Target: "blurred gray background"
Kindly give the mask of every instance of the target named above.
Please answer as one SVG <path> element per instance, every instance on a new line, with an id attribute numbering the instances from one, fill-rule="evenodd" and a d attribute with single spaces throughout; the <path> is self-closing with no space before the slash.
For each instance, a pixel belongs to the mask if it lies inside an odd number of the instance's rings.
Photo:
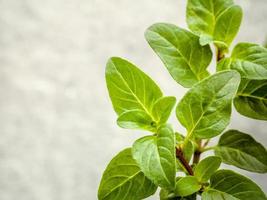
<path id="1" fill-rule="evenodd" d="M 157 56 L 153 53 L 143 37 L 144 30 L 150 25 L 156 22 L 167 22 L 174 23 L 182 27 L 186 27 L 185 18 L 185 0 L 34 0 L 0 0 L 0 181 L 0 200 L 95 200 L 98 186 L 103 171 L 111 158 L 120 150 L 131 145 L 135 139 L 146 134 L 145 132 L 124 130 L 116 126 L 116 116 L 112 108 L 105 85 L 104 73 L 106 60 L 111 56 L 120 56 L 128 59 L 144 70 L 159 84 L 166 95 L 174 95 L 179 100 L 184 94 L 185 90 L 172 79 Z M 238 2 L 244 9 L 244 20 L 236 41 L 244 41 L 262 43 L 267 35 L 267 0 L 239 0 Z M 239 115 L 234 111 L 233 119 L 230 127 L 249 133 L 254 133 L 254 137 L 267 146 L 267 123 L 246 118 Z M 267 193 L 266 176 L 243 172 L 248 176 L 257 181 Z M 176 130 L 184 131 L 173 115 L 171 120 Z"/>

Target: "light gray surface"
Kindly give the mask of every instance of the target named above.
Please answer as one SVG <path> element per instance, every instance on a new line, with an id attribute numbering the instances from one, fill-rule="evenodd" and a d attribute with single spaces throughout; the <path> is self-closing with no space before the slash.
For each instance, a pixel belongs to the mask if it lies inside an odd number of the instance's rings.
<path id="1" fill-rule="evenodd" d="M 125 57 L 138 65 L 154 79 L 162 88 L 166 95 L 175 95 L 179 100 L 186 90 L 173 81 L 158 58 L 152 51 L 144 40 L 143 33 L 146 28 L 155 22 L 166 21 L 185 27 L 185 0 L 137 0 L 133 1 L 117 0 L 0 0 L 0 127 L 0 200 L 92 200 L 96 199 L 97 188 L 104 168 L 111 158 L 122 148 L 130 146 L 135 139 L 145 134 L 140 131 L 122 130 L 116 126 L 116 116 L 112 109 L 105 86 L 104 73 L 105 63 L 108 57 L 115 55 Z M 238 0 L 245 12 L 245 17 L 238 37 L 239 41 L 263 42 L 267 33 L 267 0 Z M 266 145 L 267 141 L 266 122 L 251 120 L 234 113 L 234 117 L 231 126 L 247 132 L 254 132 L 256 138 Z M 266 177 L 249 173 L 245 173 L 256 180 L 267 192 Z M 183 130 L 173 116 L 172 121 L 176 129 Z"/>

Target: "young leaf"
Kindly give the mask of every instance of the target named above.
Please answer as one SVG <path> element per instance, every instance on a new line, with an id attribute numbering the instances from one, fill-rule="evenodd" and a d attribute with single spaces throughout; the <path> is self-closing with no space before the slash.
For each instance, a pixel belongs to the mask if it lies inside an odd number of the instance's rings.
<path id="1" fill-rule="evenodd" d="M 168 191 L 164 189 L 161 189 L 160 192 L 160 200 L 196 200 L 196 193 L 189 196 L 183 197 L 179 197 L 173 193 Z"/>
<path id="2" fill-rule="evenodd" d="M 266 80 L 252 80 L 242 79 L 238 92 L 234 100 L 234 104 L 237 111 L 241 114 L 248 117 L 261 120 L 267 120 L 267 78 L 266 76 Z"/>
<path id="3" fill-rule="evenodd" d="M 224 163 L 232 165 L 249 171 L 261 173 L 267 173 L 267 152 L 265 148 L 259 143 L 253 139 L 250 135 L 240 132 L 236 130 L 229 130 L 221 136 L 218 145 L 215 150 L 216 155 L 221 157 Z"/>
<path id="4" fill-rule="evenodd" d="M 120 200 L 125 199 L 138 200 L 143 199 L 155 193 L 157 188 L 150 180 L 146 178 L 144 174 L 143 174 L 135 161 L 132 157 L 131 148 L 127 148 L 119 153 L 118 155 L 113 158 L 107 167 L 104 173 L 99 187 L 98 194 L 98 200 Z"/>
<path id="5" fill-rule="evenodd" d="M 149 130 L 153 132 L 156 130 L 156 125 L 152 118 L 146 112 L 142 110 L 135 109 L 135 110 L 126 111 L 119 116 L 117 120 L 117 123 L 120 127 L 130 129 L 140 129 Z"/>
<path id="6" fill-rule="evenodd" d="M 200 36 L 200 41 L 202 45 L 209 44 L 212 40 L 218 47 L 228 48 L 232 42 L 238 31 L 242 20 L 242 11 L 241 7 L 234 5 L 233 0 L 209 0 L 205 1 L 201 0 L 188 0 L 187 9 L 187 23 L 189 27 L 192 31 Z"/>
<path id="7" fill-rule="evenodd" d="M 198 182 L 197 178 L 193 176 L 186 176 L 181 178 L 176 182 L 175 193 L 177 195 L 183 197 L 190 195 L 194 193 L 195 193 L 200 190 L 201 186 Z"/>
<path id="8" fill-rule="evenodd" d="M 113 57 L 108 61 L 106 69 L 106 80 L 109 93 L 114 108 L 117 114 L 120 115 L 125 112 L 135 110 L 140 110 L 147 114 L 145 118 L 146 120 L 148 115 L 154 121 L 152 113 L 152 108 L 154 103 L 161 97 L 162 97 L 162 93 L 158 86 L 154 82 L 153 80 L 135 66 L 127 61 L 117 57 Z M 137 116 L 136 112 L 132 118 L 134 118 L 134 122 L 139 121 L 143 121 L 144 115 L 139 113 Z M 129 119 L 129 112 L 126 117 Z M 141 116 L 141 119 L 140 119 L 136 117 Z M 143 125 L 140 127 L 143 128 Z M 125 115 L 123 118 L 125 119 Z"/>
<path id="9" fill-rule="evenodd" d="M 255 79 L 259 80 L 266 79 L 267 75 L 267 49 L 261 46 L 256 44 L 246 43 L 239 43 L 234 48 L 230 58 L 226 58 L 221 61 L 218 65 L 217 67 L 217 71 L 220 71 L 226 69 L 231 69 L 236 70 L 240 73 L 242 78 L 251 79 Z"/>
<path id="10" fill-rule="evenodd" d="M 152 111 L 152 113 L 156 121 L 157 123 L 158 121 L 158 125 L 161 125 L 165 123 L 168 119 L 174 106 L 176 102 L 176 98 L 174 97 L 168 96 L 170 97 L 163 97 L 157 100 L 153 106 Z"/>
<path id="11" fill-rule="evenodd" d="M 146 176 L 158 185 L 169 190 L 173 190 L 175 186 L 176 165 L 175 146 L 175 135 L 171 127 L 166 124 L 158 129 L 157 135 L 153 136 L 146 136 L 136 141 L 133 146 L 133 156 Z"/>
<path id="12" fill-rule="evenodd" d="M 193 86 L 186 94 L 180 102 L 177 107 L 176 111 L 176 115 L 178 119 L 181 123 L 187 130 L 190 137 L 194 136 L 200 139 L 209 138 L 216 136 L 222 132 L 226 128 L 229 123 L 231 112 L 231 108 L 232 100 L 237 90 L 240 81 L 240 77 L 238 73 L 234 71 L 223 71 L 209 77 L 205 79 L 199 83 Z"/>
<path id="13" fill-rule="evenodd" d="M 204 183 L 208 181 L 212 175 L 213 174 L 219 169 L 221 162 L 221 158 L 216 156 L 211 156 L 204 159 L 198 163 L 194 171 L 195 176 L 198 180 L 200 182 Z"/>
<path id="14" fill-rule="evenodd" d="M 202 199 L 205 200 L 265 200 L 267 199 L 265 195 L 258 185 L 257 186 L 254 182 L 247 178 L 241 175 L 229 170 L 218 170 L 211 178 L 210 185 L 211 189 L 206 190 L 202 195 Z"/>
<path id="15" fill-rule="evenodd" d="M 161 23 L 153 25 L 146 31 L 145 35 L 146 39 L 154 51 L 156 52 L 163 62 L 171 75 L 178 83 L 185 87 L 190 87 L 202 79 L 209 75 L 208 71 L 206 70 L 212 58 L 212 54 L 211 50 L 209 46 L 201 46 L 199 43 L 199 39 L 200 38 L 188 31 L 171 24 Z"/>

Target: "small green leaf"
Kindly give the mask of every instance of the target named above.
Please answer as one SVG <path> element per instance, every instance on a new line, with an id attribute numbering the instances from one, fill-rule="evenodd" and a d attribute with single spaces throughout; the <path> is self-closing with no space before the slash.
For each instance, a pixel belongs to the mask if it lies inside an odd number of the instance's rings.
<path id="1" fill-rule="evenodd" d="M 200 190 L 201 186 L 198 182 L 197 178 L 193 176 L 185 176 L 187 177 L 183 177 L 176 182 L 175 193 L 177 195 L 183 197 L 190 195 L 194 193 L 195 193 Z"/>
<path id="2" fill-rule="evenodd" d="M 179 103 L 176 109 L 176 114 L 177 118 L 181 123 L 187 130 L 190 137 L 194 136 L 200 139 L 210 138 L 216 136 L 222 132 L 228 125 L 230 120 L 232 99 L 236 93 L 240 81 L 240 77 L 238 73 L 234 71 L 223 71 L 209 77 L 205 79 L 199 83 L 195 85 L 190 89 Z"/>
<path id="3" fill-rule="evenodd" d="M 146 31 L 145 35 L 146 39 L 154 51 L 156 52 L 163 62 L 171 75 L 178 83 L 185 87 L 190 87 L 202 79 L 209 75 L 208 71 L 206 70 L 212 58 L 212 54 L 211 50 L 209 46 L 201 46 L 199 43 L 199 37 L 188 31 L 171 24 L 161 23 L 153 25 Z"/>
<path id="4" fill-rule="evenodd" d="M 199 163 L 197 165 L 195 168 L 194 172 L 195 176 L 198 180 L 200 182 L 204 183 L 208 181 L 212 175 L 213 174 L 219 169 L 221 162 L 221 158 L 216 156 L 211 156 L 204 159 Z"/>
<path id="5" fill-rule="evenodd" d="M 219 141 L 218 145 L 215 150 L 216 155 L 221 157 L 224 163 L 232 165 L 249 171 L 261 173 L 267 173 L 267 152 L 265 148 L 259 143 L 253 139 L 250 135 L 240 132 L 236 130 L 229 130 L 222 135 Z"/>
<path id="6" fill-rule="evenodd" d="M 200 36 L 200 43 L 203 45 L 208 44 L 212 41 L 220 48 L 224 49 L 229 47 L 238 32 L 242 19 L 242 8 L 234 4 L 232 0 L 209 0 L 205 1 L 201 0 L 188 0 L 187 9 L 187 23 L 189 27 L 192 31 Z"/>
<path id="7" fill-rule="evenodd" d="M 265 200 L 267 199 L 263 191 L 254 182 L 247 178 L 241 175 L 229 170 L 219 170 L 211 177 L 210 186 L 211 189 L 207 189 L 202 195 L 202 199 L 205 200 Z"/>
<path id="8" fill-rule="evenodd" d="M 164 189 L 161 189 L 160 192 L 160 200 L 196 200 L 196 193 L 192 195 L 184 197 L 179 197 L 172 192 L 170 192 Z"/>
<path id="9" fill-rule="evenodd" d="M 157 135 L 153 136 L 146 136 L 136 141 L 133 146 L 133 156 L 146 176 L 150 179 L 156 184 L 166 189 L 173 190 L 175 186 L 176 165 L 175 144 L 175 135 L 171 127 L 167 125 L 163 125 L 165 126 L 160 127 L 157 133 Z"/>
<path id="10" fill-rule="evenodd" d="M 158 124 L 159 125 L 161 125 L 165 123 L 168 119 L 174 106 L 176 102 L 176 98 L 174 97 L 168 96 L 170 97 L 163 97 L 157 100 L 153 106 L 152 111 L 152 113 L 154 117 Z"/>
<path id="11" fill-rule="evenodd" d="M 123 200 L 121 199 L 138 200 L 143 199 L 155 193 L 157 188 L 149 179 L 148 180 L 140 169 L 135 161 L 132 157 L 131 148 L 127 148 L 119 153 L 118 155 L 113 158 L 107 167 L 104 173 L 99 187 L 98 194 L 98 199 L 101 200 Z"/>
<path id="12" fill-rule="evenodd" d="M 237 111 L 241 114 L 248 117 L 261 120 L 267 120 L 267 80 L 252 80 L 242 79 L 238 92 L 234 100 L 234 104 Z"/>
<path id="13" fill-rule="evenodd" d="M 127 111 L 123 113 L 118 117 L 117 122 L 118 125 L 123 128 L 132 129 L 140 129 L 149 130 L 154 132 L 156 129 L 156 122 L 154 122 L 152 118 L 147 113 L 142 110 L 135 109 L 137 110 L 133 110 Z"/>
<path id="14" fill-rule="evenodd" d="M 135 122 L 142 122 L 146 121 L 151 122 L 148 119 L 148 115 L 154 121 L 152 113 L 152 108 L 155 102 L 161 97 L 162 97 L 162 93 L 158 86 L 154 82 L 153 80 L 135 66 L 127 61 L 117 57 L 113 57 L 108 61 L 106 69 L 106 81 L 109 92 L 110 97 L 112 101 L 113 106 L 117 114 L 120 115 L 126 112 L 134 110 L 138 110 L 143 111 L 142 114 L 136 112 L 130 117 L 128 113 L 122 117 L 124 120 L 132 118 L 134 119 L 133 124 L 137 125 L 140 124 Z M 144 125 L 141 125 L 141 128 L 144 128 Z M 145 118 L 143 113 L 147 113 L 146 114 Z M 143 116 L 139 119 L 140 115 Z M 144 118 L 147 119 L 143 121 Z M 121 125 L 122 123 L 118 123 Z"/>
<path id="15" fill-rule="evenodd" d="M 217 71 L 220 71 L 226 69 L 231 69 L 236 70 L 240 73 L 242 78 L 259 80 L 266 79 L 267 75 L 267 49 L 261 46 L 256 44 L 246 43 L 239 43 L 234 48 L 230 58 L 226 58 L 219 62 L 218 66 L 217 67 Z"/>

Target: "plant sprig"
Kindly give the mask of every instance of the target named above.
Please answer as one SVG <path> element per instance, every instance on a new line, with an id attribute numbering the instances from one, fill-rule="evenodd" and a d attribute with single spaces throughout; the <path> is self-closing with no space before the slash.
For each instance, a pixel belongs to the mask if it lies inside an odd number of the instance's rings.
<path id="1" fill-rule="evenodd" d="M 99 187 L 98 200 L 140 200 L 152 195 L 160 188 L 160 200 L 196 200 L 198 195 L 204 200 L 267 200 L 266 196 L 257 184 L 244 176 L 230 170 L 219 169 L 222 162 L 254 173 L 267 173 L 267 152 L 265 147 L 248 134 L 237 130 L 226 130 L 230 122 L 233 101 L 236 109 L 241 115 L 260 120 L 267 120 L 267 49 L 257 44 L 245 43 L 237 44 L 229 56 L 227 55 L 230 46 L 238 32 L 242 19 L 242 9 L 231 0 L 188 0 L 187 7 L 187 22 L 189 31 L 168 23 L 157 23 L 148 28 L 145 33 L 145 37 L 151 47 L 163 62 L 170 74 L 177 83 L 189 89 L 185 95 L 176 106 L 176 118 L 188 131 L 184 134 L 176 133 L 167 121 L 176 103 L 176 98 L 171 96 L 164 96 L 158 85 L 147 75 L 133 64 L 119 57 L 110 58 L 106 67 L 106 82 L 113 107 L 118 116 L 117 123 L 120 127 L 128 129 L 140 129 L 152 133 L 135 141 L 132 147 L 122 151 L 111 160 L 104 173 Z M 217 72 L 213 75 L 207 70 L 213 57 L 210 45 L 215 45 L 216 66 Z M 209 146 L 209 140 L 221 134 L 217 146 Z M 202 159 L 201 154 L 207 151 L 213 151 L 215 155 Z"/>

